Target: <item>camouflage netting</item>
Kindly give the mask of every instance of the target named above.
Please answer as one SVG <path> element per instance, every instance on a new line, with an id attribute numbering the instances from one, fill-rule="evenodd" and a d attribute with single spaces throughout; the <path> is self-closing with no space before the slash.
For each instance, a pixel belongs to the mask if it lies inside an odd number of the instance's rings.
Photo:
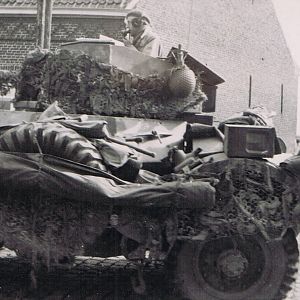
<path id="1" fill-rule="evenodd" d="M 35 266 L 39 261 L 48 266 L 55 264 L 63 260 L 72 258 L 76 255 L 82 255 L 84 250 L 83 246 L 84 242 L 88 244 L 94 242 L 95 238 L 102 233 L 108 221 L 108 212 L 104 207 L 87 201 L 81 202 L 56 197 L 38 193 L 37 191 L 20 195 L 20 193 L 14 193 L 7 191 L 2 191 L 0 198 L 1 218 L 0 222 L 1 226 L 1 231 L 0 238 L 4 242 L 6 247 L 17 251 L 18 256 L 29 259 Z"/>
<path id="2" fill-rule="evenodd" d="M 201 84 L 199 78 L 195 90 L 191 96 L 184 98 L 175 98 L 167 89 L 168 76 L 162 77 L 155 75 L 142 77 L 124 72 L 110 65 L 98 63 L 85 54 L 79 55 L 64 49 L 54 53 L 50 52 L 44 53 L 40 50 L 36 50 L 27 57 L 20 72 L 20 79 L 17 88 L 16 101 L 32 100 L 38 102 L 38 110 L 42 111 L 51 103 L 58 101 L 60 107 L 67 113 L 82 113 L 145 118 L 172 119 L 191 108 L 201 113 L 201 104 L 207 97 L 201 90 Z"/>
<path id="3" fill-rule="evenodd" d="M 299 191 L 298 186 L 295 182 L 296 178 L 278 168 L 274 165 L 259 160 L 236 158 L 204 166 L 200 170 L 207 175 L 212 174 L 218 174 L 220 181 L 216 188 L 217 191 L 216 204 L 211 213 L 223 218 L 224 222 L 210 227 L 216 236 L 220 236 L 225 235 L 229 232 L 243 235 L 261 233 L 267 240 L 280 239 L 284 234 L 288 228 L 295 228 L 299 218 Z"/>

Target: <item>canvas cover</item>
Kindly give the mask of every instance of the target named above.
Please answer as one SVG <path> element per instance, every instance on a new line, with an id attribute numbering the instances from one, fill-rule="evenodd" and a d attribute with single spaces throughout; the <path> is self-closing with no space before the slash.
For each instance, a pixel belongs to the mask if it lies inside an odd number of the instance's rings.
<path id="1" fill-rule="evenodd" d="M 2 190 L 25 193 L 39 193 L 42 195 L 54 195 L 58 198 L 67 198 L 76 201 L 90 201 L 105 205 L 149 207 L 167 207 L 207 209 L 213 206 L 215 190 L 209 183 L 197 180 L 190 182 L 179 182 L 181 181 L 142 184 L 125 182 L 106 172 L 102 171 L 63 159 L 49 155 L 36 153 L 32 154 L 0 152 L 0 186 Z"/>

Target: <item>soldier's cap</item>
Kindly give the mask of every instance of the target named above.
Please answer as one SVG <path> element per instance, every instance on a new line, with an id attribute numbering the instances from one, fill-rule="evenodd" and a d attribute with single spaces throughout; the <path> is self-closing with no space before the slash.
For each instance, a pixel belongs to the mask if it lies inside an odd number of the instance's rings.
<path id="1" fill-rule="evenodd" d="M 137 10 L 132 10 L 134 11 L 130 11 L 126 16 L 126 18 L 131 17 L 133 17 L 139 20 L 148 23 L 146 24 L 151 24 L 150 18 L 142 12 Z"/>

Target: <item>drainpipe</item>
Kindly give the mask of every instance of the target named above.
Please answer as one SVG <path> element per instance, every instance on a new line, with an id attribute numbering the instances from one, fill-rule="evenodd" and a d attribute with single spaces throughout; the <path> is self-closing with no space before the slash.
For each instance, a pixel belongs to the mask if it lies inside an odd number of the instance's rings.
<path id="1" fill-rule="evenodd" d="M 51 34 L 52 16 L 53 0 L 38 0 L 37 3 L 37 30 L 36 45 L 41 48 L 44 49 L 50 49 L 51 39 Z"/>

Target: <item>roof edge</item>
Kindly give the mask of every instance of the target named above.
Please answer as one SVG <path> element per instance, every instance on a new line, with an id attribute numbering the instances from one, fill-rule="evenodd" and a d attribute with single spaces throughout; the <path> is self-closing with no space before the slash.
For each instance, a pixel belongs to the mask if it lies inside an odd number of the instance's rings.
<path id="1" fill-rule="evenodd" d="M 130 10 L 135 9 L 138 4 L 139 4 L 140 0 L 132 0 L 129 2 L 130 3 L 126 5 L 126 9 Z"/>
<path id="2" fill-rule="evenodd" d="M 95 17 L 125 17 L 129 9 L 106 9 L 84 8 L 86 9 L 78 8 L 53 8 L 52 13 L 53 16 L 72 16 Z M 34 16 L 38 13 L 36 8 L 26 7 L 21 8 L 19 7 L 0 7 L 0 15 L 11 16 L 18 16 L 23 15 L 30 16 Z"/>

